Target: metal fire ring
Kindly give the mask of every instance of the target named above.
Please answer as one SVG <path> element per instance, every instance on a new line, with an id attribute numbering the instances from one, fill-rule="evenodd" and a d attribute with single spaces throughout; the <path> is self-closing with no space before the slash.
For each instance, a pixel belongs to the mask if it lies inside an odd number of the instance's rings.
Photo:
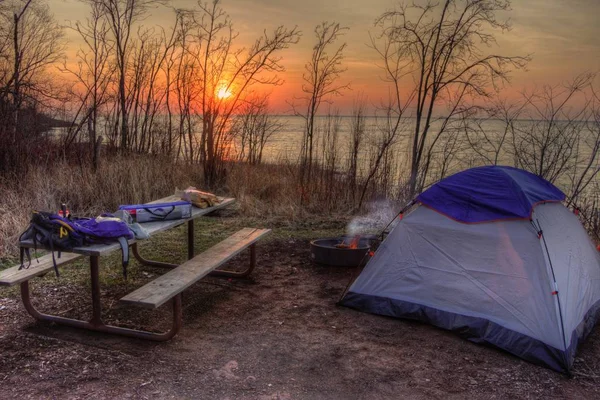
<path id="1" fill-rule="evenodd" d="M 340 237 L 336 238 L 324 238 L 311 241 L 311 257 L 312 261 L 318 264 L 345 267 L 355 267 L 366 264 L 369 257 L 367 254 L 371 247 L 371 237 L 362 237 L 359 241 L 356 249 L 344 248 L 338 248 L 336 245 L 349 242 L 350 238 L 346 237 Z"/>

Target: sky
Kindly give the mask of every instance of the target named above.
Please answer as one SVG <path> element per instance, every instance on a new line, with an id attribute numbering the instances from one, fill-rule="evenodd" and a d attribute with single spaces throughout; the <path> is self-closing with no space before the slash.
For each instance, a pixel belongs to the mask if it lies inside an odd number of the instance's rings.
<path id="1" fill-rule="evenodd" d="M 382 74 L 376 52 L 368 46 L 370 32 L 375 33 L 374 20 L 385 11 L 393 9 L 399 2 L 391 0 L 223 0 L 221 5 L 231 17 L 235 28 L 240 34 L 239 39 L 241 44 L 250 45 L 265 29 L 271 30 L 282 24 L 289 28 L 296 26 L 304 33 L 299 43 L 282 53 L 285 72 L 281 77 L 286 81 L 283 85 L 269 89 L 274 112 L 286 113 L 290 108 L 285 101 L 299 96 L 304 66 L 310 55 L 314 40 L 314 27 L 323 21 L 335 21 L 349 28 L 343 39 L 348 44 L 343 62 L 347 70 L 340 78 L 340 82 L 349 83 L 351 88 L 342 97 L 335 99 L 335 107 L 344 112 L 349 111 L 356 96 L 361 92 L 372 102 L 377 102 L 379 98 L 387 97 L 388 87 L 381 79 Z M 507 97 L 515 96 L 518 92 L 547 84 L 554 85 L 567 81 L 580 73 L 588 71 L 600 71 L 600 0 L 512 0 L 512 10 L 503 16 L 512 22 L 512 30 L 503 34 L 497 34 L 498 46 L 496 52 L 505 55 L 533 55 L 526 71 L 517 71 L 512 74 L 511 87 L 504 90 Z M 76 0 L 49 0 L 50 9 L 59 23 L 85 19 L 88 6 Z M 144 20 L 145 25 L 169 26 L 173 18 L 170 11 L 164 8 L 157 8 Z M 76 35 L 67 31 L 68 46 L 67 57 L 73 57 L 74 50 L 78 45 Z M 172 6 L 179 8 L 190 8 L 197 4 L 195 0 L 171 0 Z"/>

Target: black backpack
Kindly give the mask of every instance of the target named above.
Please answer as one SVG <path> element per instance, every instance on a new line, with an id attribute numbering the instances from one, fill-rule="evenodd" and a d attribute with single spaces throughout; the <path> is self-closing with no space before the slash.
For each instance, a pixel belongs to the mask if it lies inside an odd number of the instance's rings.
<path id="1" fill-rule="evenodd" d="M 58 258 L 60 258 L 61 250 L 69 250 L 84 244 L 84 236 L 77 232 L 70 223 L 69 220 L 58 215 L 47 212 L 38 211 L 34 211 L 28 228 L 19 236 L 19 241 L 32 240 L 36 250 L 38 244 L 51 250 L 53 259 L 54 269 L 58 278 L 59 274 L 54 254 L 55 250 L 58 252 Z M 27 268 L 31 265 L 31 256 L 28 248 L 21 247 L 20 256 L 20 269 Z M 26 267 L 24 261 L 25 256 L 29 263 Z"/>

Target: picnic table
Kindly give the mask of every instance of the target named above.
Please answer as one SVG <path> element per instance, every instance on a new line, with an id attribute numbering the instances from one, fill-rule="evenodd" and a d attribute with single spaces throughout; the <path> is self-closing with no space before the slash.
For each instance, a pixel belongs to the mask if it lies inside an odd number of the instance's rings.
<path id="1" fill-rule="evenodd" d="M 255 243 L 271 231 L 267 229 L 244 228 L 199 255 L 194 255 L 194 220 L 217 210 L 232 205 L 236 200 L 232 198 L 219 198 L 219 204 L 204 209 L 193 207 L 191 218 L 185 219 L 147 222 L 140 224 L 151 236 L 187 223 L 187 246 L 188 260 L 181 265 L 148 260 L 141 256 L 135 239 L 129 240 L 133 255 L 143 265 L 168 268 L 168 272 L 122 298 L 122 303 L 155 309 L 168 301 L 172 301 L 172 324 L 170 330 L 164 333 L 157 333 L 132 329 L 105 324 L 102 319 L 101 296 L 99 274 L 99 258 L 121 248 L 118 243 L 88 245 L 74 248 L 62 254 L 56 261 L 57 265 L 63 265 L 84 257 L 89 257 L 91 284 L 92 317 L 88 322 L 40 312 L 32 305 L 29 283 L 30 279 L 43 275 L 53 269 L 52 253 L 32 261 L 29 268 L 21 269 L 17 266 L 0 272 L 0 286 L 9 286 L 20 284 L 21 296 L 25 309 L 36 319 L 79 328 L 138 338 L 160 341 L 169 340 L 180 331 L 182 323 L 182 314 L 181 293 L 191 285 L 207 275 L 238 278 L 249 276 L 256 264 Z M 246 248 L 250 248 L 250 264 L 245 271 L 240 272 L 216 270 L 222 265 Z M 172 195 L 147 204 L 170 202 L 178 199 Z M 34 242 L 30 241 L 20 241 L 20 248 L 35 248 Z"/>

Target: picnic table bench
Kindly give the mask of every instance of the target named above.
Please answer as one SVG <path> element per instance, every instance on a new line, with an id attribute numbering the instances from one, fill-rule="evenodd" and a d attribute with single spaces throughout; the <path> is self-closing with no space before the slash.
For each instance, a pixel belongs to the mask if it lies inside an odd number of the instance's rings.
<path id="1" fill-rule="evenodd" d="M 187 234 L 188 260 L 181 265 L 144 259 L 139 253 L 135 238 L 129 241 L 134 256 L 141 264 L 169 268 L 170 271 L 120 299 L 122 303 L 154 309 L 172 300 L 172 325 L 169 331 L 162 333 L 150 332 L 103 324 L 102 317 L 99 274 L 99 257 L 121 248 L 118 243 L 89 245 L 78 247 L 66 252 L 62 252 L 60 258 L 56 258 L 56 264 L 61 266 L 83 257 L 89 257 L 91 281 L 92 317 L 90 321 L 85 321 L 41 313 L 31 303 L 29 280 L 47 273 L 53 269 L 52 253 L 33 260 L 29 268 L 21 269 L 17 266 L 0 271 L 0 286 L 20 285 L 22 301 L 28 313 L 37 319 L 74 327 L 126 336 L 159 341 L 169 340 L 178 333 L 182 325 L 182 307 L 181 293 L 193 284 L 207 275 L 238 278 L 249 276 L 256 264 L 255 243 L 271 230 L 244 228 L 199 255 L 194 255 L 194 220 L 215 210 L 232 205 L 236 201 L 231 198 L 224 198 L 217 205 L 203 209 L 193 207 L 191 218 L 187 219 L 149 222 L 141 224 L 151 236 L 161 232 L 187 223 Z M 250 248 L 250 262 L 248 268 L 241 272 L 217 270 L 221 266 L 246 248 Z M 21 241 L 20 247 L 35 247 L 33 241 Z M 160 203 L 174 201 L 173 195 L 151 203 Z"/>

